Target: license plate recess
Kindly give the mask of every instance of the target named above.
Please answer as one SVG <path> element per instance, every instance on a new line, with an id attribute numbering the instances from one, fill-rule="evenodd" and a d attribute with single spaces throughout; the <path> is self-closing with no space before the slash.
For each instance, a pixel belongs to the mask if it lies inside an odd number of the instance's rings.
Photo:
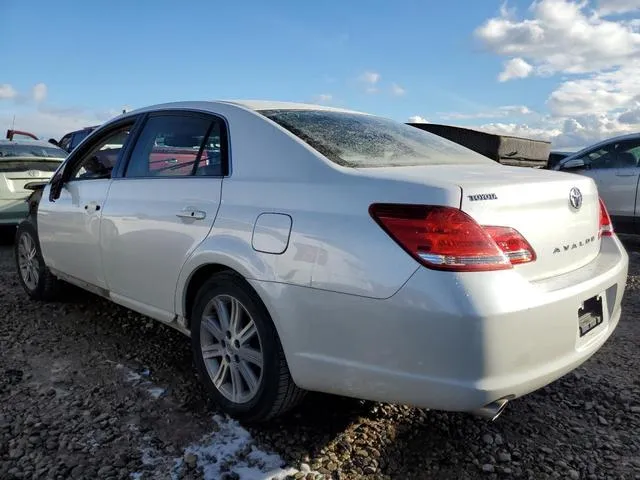
<path id="1" fill-rule="evenodd" d="M 578 318 L 579 334 L 581 338 L 589 332 L 603 323 L 603 304 L 601 295 L 597 295 L 590 298 L 583 303 L 582 307 L 578 309 Z"/>

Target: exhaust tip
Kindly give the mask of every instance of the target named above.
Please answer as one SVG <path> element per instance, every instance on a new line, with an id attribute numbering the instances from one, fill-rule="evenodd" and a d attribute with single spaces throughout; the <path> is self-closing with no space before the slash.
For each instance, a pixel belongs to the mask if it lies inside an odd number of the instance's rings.
<path id="1" fill-rule="evenodd" d="M 490 403 L 470 413 L 476 416 L 486 419 L 490 421 L 495 421 L 503 412 L 509 402 L 510 397 L 505 397 Z"/>

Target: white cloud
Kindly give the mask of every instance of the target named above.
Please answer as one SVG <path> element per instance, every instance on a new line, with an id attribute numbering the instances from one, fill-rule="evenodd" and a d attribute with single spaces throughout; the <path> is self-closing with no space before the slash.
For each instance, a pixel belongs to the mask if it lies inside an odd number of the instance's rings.
<path id="1" fill-rule="evenodd" d="M 314 97 L 314 102 L 319 104 L 328 103 L 332 101 L 333 99 L 333 95 L 331 94 L 319 94 Z"/>
<path id="2" fill-rule="evenodd" d="M 379 73 L 370 71 L 367 71 L 360 75 L 359 80 L 366 84 L 373 85 L 377 84 L 381 77 Z"/>
<path id="3" fill-rule="evenodd" d="M 5 99 L 13 99 L 17 97 L 18 96 L 18 92 L 17 91 L 12 85 L 8 84 L 0 84 L 0 100 Z"/>
<path id="4" fill-rule="evenodd" d="M 520 58 L 514 58 L 505 62 L 503 71 L 499 74 L 498 78 L 500 82 L 505 82 L 509 80 L 515 79 L 524 78 L 528 77 L 533 71 L 533 67 L 524 60 Z"/>
<path id="5" fill-rule="evenodd" d="M 526 124 L 506 123 L 497 123 L 491 123 L 478 126 L 472 128 L 491 133 L 529 138 L 540 140 L 549 141 L 563 133 L 561 129 L 535 127 Z"/>
<path id="6" fill-rule="evenodd" d="M 547 103 L 550 110 L 554 115 L 563 116 L 606 113 L 630 107 L 640 94 L 640 58 L 619 69 L 591 74 L 589 76 L 568 80 L 561 84 L 550 96 Z"/>
<path id="7" fill-rule="evenodd" d="M 512 120 L 517 112 L 511 112 L 500 120 L 475 127 L 503 134 L 545 139 L 552 141 L 553 148 L 577 148 L 617 135 L 640 130 L 640 19 L 621 15 L 640 10 L 640 0 L 535 0 L 522 17 L 514 9 L 503 5 L 498 15 L 488 20 L 475 30 L 475 35 L 486 48 L 505 59 L 505 66 L 497 79 L 501 82 L 521 78 L 529 78 L 558 76 L 558 82 L 546 100 L 547 114 L 535 114 L 520 122 Z M 450 117 L 460 119 L 501 118 L 502 112 L 481 112 Z M 529 94 L 522 91 L 523 99 Z"/>
<path id="8" fill-rule="evenodd" d="M 409 116 L 408 122 L 413 123 L 429 123 L 429 121 L 425 118 L 421 116 L 415 115 L 410 117 Z"/>
<path id="9" fill-rule="evenodd" d="M 74 130 L 93 125 L 98 125 L 122 113 L 122 109 L 111 109 L 103 111 L 92 111 L 87 109 L 68 107 L 70 108 L 50 107 L 41 106 L 37 108 L 21 108 L 15 111 L 0 110 L 0 132 L 10 128 L 15 112 L 15 128 L 19 130 L 25 130 L 33 133 L 40 138 L 46 139 L 51 138 L 59 139 L 62 135 Z"/>
<path id="10" fill-rule="evenodd" d="M 439 114 L 440 117 L 445 120 L 461 120 L 470 119 L 493 118 L 499 118 L 532 115 L 534 112 L 526 106 L 522 105 L 508 105 L 499 107 L 492 111 L 484 111 L 473 113 L 463 113 L 459 112 L 443 113 Z"/>
<path id="11" fill-rule="evenodd" d="M 25 130 L 33 133 L 41 138 L 54 138 L 58 139 L 65 133 L 87 126 L 92 123 L 90 120 L 79 117 L 62 114 L 57 114 L 35 111 L 28 111 L 30 112 L 17 113 L 15 117 L 15 128 L 21 130 Z M 14 115 L 0 111 L 0 125 L 10 125 Z"/>
<path id="12" fill-rule="evenodd" d="M 628 13 L 635 11 L 640 10 L 640 0 L 599 0 L 597 3 L 598 7 L 597 10 L 599 14 L 603 16 Z"/>
<path id="13" fill-rule="evenodd" d="M 587 115 L 563 119 L 547 117 L 534 124 L 504 123 L 491 123 L 473 127 L 477 129 L 499 134 L 516 136 L 551 141 L 553 149 L 564 149 L 575 150 L 608 138 L 637 131 L 640 118 L 640 109 L 626 112 L 621 115 Z M 625 117 L 631 123 L 624 123 Z"/>
<path id="14" fill-rule="evenodd" d="M 475 35 L 485 47 L 498 54 L 515 60 L 519 59 L 534 68 L 531 74 L 545 76 L 557 73 L 589 73 L 622 66 L 637 57 L 640 52 L 640 34 L 637 27 L 628 22 L 606 19 L 589 9 L 586 0 L 539 0 L 531 4 L 532 18 L 517 20 L 513 13 L 502 10 L 499 16 L 488 20 L 475 31 Z"/>
<path id="15" fill-rule="evenodd" d="M 32 96 L 35 101 L 39 103 L 45 100 L 47 96 L 48 90 L 47 85 L 43 83 L 38 83 L 33 87 L 32 92 Z"/>
<path id="16" fill-rule="evenodd" d="M 29 95 L 19 92 L 12 86 L 8 84 L 0 85 L 0 99 L 13 99 L 11 103 L 0 105 L 0 133 L 9 128 L 13 123 L 15 114 L 15 128 L 33 133 L 40 138 L 54 138 L 58 139 L 63 135 L 71 131 L 88 126 L 101 124 L 110 119 L 121 114 L 123 109 L 130 110 L 128 105 L 118 108 L 97 111 L 87 108 L 68 106 L 60 106 L 52 105 L 47 102 L 48 88 L 45 83 L 37 83 L 32 88 Z"/>
<path id="17" fill-rule="evenodd" d="M 636 107 L 626 111 L 619 116 L 618 120 L 621 124 L 626 125 L 640 125 L 640 105 Z"/>
<path id="18" fill-rule="evenodd" d="M 526 106 L 522 105 L 509 105 L 505 106 L 499 107 L 499 112 L 504 113 L 505 116 L 510 115 L 529 115 L 535 113 Z"/>
<path id="19" fill-rule="evenodd" d="M 395 83 L 393 83 L 391 87 L 391 93 L 395 96 L 403 96 L 406 92 L 406 90 L 402 87 L 399 85 Z"/>
<path id="20" fill-rule="evenodd" d="M 377 93 L 378 91 L 377 85 L 381 77 L 379 73 L 371 71 L 367 71 L 363 73 L 358 77 L 359 81 L 364 84 L 366 93 Z"/>

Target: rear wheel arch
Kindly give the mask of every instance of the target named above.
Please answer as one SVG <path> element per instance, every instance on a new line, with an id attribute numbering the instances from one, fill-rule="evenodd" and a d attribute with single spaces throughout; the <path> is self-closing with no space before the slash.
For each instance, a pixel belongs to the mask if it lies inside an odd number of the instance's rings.
<path id="1" fill-rule="evenodd" d="M 216 264 L 213 269 L 205 268 L 199 276 L 206 279 L 198 290 L 190 309 L 193 313 L 190 323 L 192 349 L 197 370 L 208 391 L 225 412 L 238 420 L 252 422 L 265 421 L 285 413 L 297 405 L 304 397 L 306 392 L 297 386 L 291 375 L 279 335 L 267 306 L 255 289 L 242 275 L 230 268 L 220 270 Z M 220 311 L 209 317 L 212 302 L 219 301 L 226 302 L 225 298 L 238 303 L 249 317 L 238 317 L 233 323 L 228 320 L 235 315 L 228 310 L 224 316 Z M 240 366 L 244 363 L 245 371 L 250 364 L 258 365 L 259 375 L 254 370 L 254 382 L 249 382 L 246 373 L 242 375 Z M 241 387 L 245 383 L 250 392 L 249 399 L 236 398 L 236 387 Z M 249 344 L 250 338 L 260 343 Z M 253 349 L 255 355 L 245 356 Z M 209 271 L 215 271 L 211 276 L 205 276 Z M 259 359 L 256 363 L 251 357 Z M 249 333 L 253 324 L 253 333 Z"/>
<path id="2" fill-rule="evenodd" d="M 25 219 L 18 226 L 15 233 L 14 250 L 14 254 L 19 281 L 26 293 L 34 300 L 47 301 L 54 301 L 62 298 L 64 283 L 53 275 L 49 270 L 43 258 L 37 228 L 35 222 L 30 219 Z M 35 268 L 37 273 L 36 285 L 31 285 L 27 284 L 23 276 L 21 263 L 23 262 L 26 251 L 23 244 L 23 236 L 27 238 L 31 251 L 34 252 L 31 263 Z"/>
<path id="3" fill-rule="evenodd" d="M 241 276 L 238 272 L 228 266 L 216 263 L 211 263 L 209 264 L 201 265 L 191 274 L 187 282 L 182 299 L 184 316 L 186 320 L 187 328 L 190 328 L 192 317 L 192 313 L 197 295 L 202 286 L 214 275 L 221 272 L 230 272 Z"/>
<path id="4" fill-rule="evenodd" d="M 282 336 L 277 318 L 274 318 L 274 314 L 268 302 L 263 299 L 261 294 L 247 279 L 241 272 L 225 264 L 213 262 L 201 265 L 195 269 L 188 278 L 185 284 L 181 298 L 182 304 L 182 315 L 186 321 L 185 325 L 190 331 L 193 320 L 193 312 L 198 294 L 203 286 L 214 276 L 224 272 L 232 274 L 238 278 L 246 289 L 255 295 L 267 312 L 279 338 L 282 342 Z M 284 344 L 285 357 L 289 360 L 288 353 L 289 349 Z"/>

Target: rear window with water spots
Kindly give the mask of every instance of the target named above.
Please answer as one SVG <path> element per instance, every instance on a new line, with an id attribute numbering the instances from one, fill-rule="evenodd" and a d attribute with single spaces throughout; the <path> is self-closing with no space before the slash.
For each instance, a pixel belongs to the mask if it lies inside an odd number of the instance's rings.
<path id="1" fill-rule="evenodd" d="M 380 117 L 364 114 L 316 110 L 263 110 L 259 112 L 298 137 L 330 160 L 342 166 L 359 168 L 378 167 L 494 163 L 490 159 L 447 139 L 403 123 Z"/>

